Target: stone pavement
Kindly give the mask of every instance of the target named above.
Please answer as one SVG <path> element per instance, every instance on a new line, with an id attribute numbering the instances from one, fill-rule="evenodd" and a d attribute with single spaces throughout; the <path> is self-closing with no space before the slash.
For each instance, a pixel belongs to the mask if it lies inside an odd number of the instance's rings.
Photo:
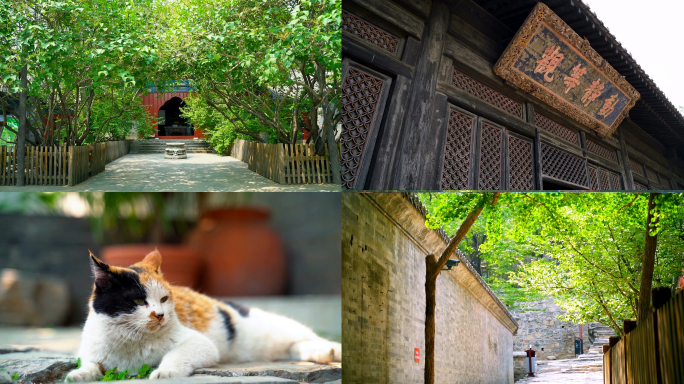
<path id="1" fill-rule="evenodd" d="M 537 371 L 537 377 L 526 377 L 515 382 L 517 384 L 603 384 L 602 354 L 586 354 L 574 359 L 552 360 L 544 360 L 538 361 Z"/>
<path id="2" fill-rule="evenodd" d="M 69 371 L 76 368 L 76 350 L 80 342 L 81 328 L 34 328 L 0 327 L 0 339 L 3 343 L 0 348 L 0 384 L 11 383 L 15 384 L 46 383 L 62 382 Z M 306 362 L 284 362 L 260 362 L 237 364 L 225 364 L 214 367 L 198 369 L 192 377 L 163 380 L 159 383 L 178 384 L 235 384 L 239 383 L 252 384 L 308 383 L 341 384 L 341 363 L 325 365 Z M 19 381 L 8 380 L 10 375 L 16 373 L 20 375 Z"/>
<path id="3" fill-rule="evenodd" d="M 341 191 L 341 186 L 331 184 L 281 185 L 249 170 L 247 164 L 229 156 L 219 156 L 214 154 L 190 153 L 187 159 L 180 160 L 164 159 L 164 154 L 129 154 L 106 165 L 105 171 L 73 187 L 48 186 L 0 187 L 0 191 L 36 191 L 40 192 L 55 191 L 71 192 L 80 191 L 137 192 L 144 191 L 176 191 L 181 192 L 250 191 L 287 192 L 334 192 Z"/>

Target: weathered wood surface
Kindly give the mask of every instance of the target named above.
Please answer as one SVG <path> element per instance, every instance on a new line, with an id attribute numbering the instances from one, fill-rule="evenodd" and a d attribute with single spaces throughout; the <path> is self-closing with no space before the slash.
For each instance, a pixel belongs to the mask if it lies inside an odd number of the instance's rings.
<path id="1" fill-rule="evenodd" d="M 326 147 L 324 156 L 318 155 L 312 145 L 294 144 L 273 144 L 259 143 L 243 140 L 236 140 L 230 155 L 248 164 L 249 169 L 280 184 L 318 184 L 333 183 L 332 172 Z"/>
<path id="2" fill-rule="evenodd" d="M 649 317 L 637 324 L 636 328 L 627 333 L 622 339 L 613 344 L 612 340 L 610 349 L 604 353 L 604 374 L 606 384 L 646 384 L 653 383 L 672 384 L 684 382 L 684 345 L 682 341 L 684 312 L 684 294 L 680 293 L 653 312 Z"/>
<path id="3" fill-rule="evenodd" d="M 444 2 L 423 0 L 413 6 L 405 0 L 393 2 L 386 0 L 351 0 L 342 4 L 345 10 L 399 37 L 403 41 L 397 54 L 393 55 L 349 33 L 343 33 L 343 58 L 388 76 L 394 81 L 377 133 L 375 145 L 367 146 L 363 156 L 371 157 L 365 182 L 355 189 L 386 190 L 390 189 L 439 190 L 443 166 L 447 111 L 436 104 L 442 94 L 446 96 L 447 102 L 505 127 L 504 135 L 515 133 L 533 141 L 534 187 L 540 190 L 543 186 L 541 147 L 542 141 L 581 157 L 587 174 L 589 165 L 617 173 L 626 189 L 633 190 L 635 181 L 653 188 L 668 188 L 674 185 L 684 185 L 684 166 L 684 162 L 675 156 L 665 159 L 663 146 L 628 119 L 621 122 L 615 135 L 608 137 L 599 136 L 589 127 L 579 123 L 493 73 L 493 68 L 499 54 L 516 33 L 471 0 Z M 512 115 L 474 95 L 453 85 L 450 72 L 453 68 L 506 97 L 523 104 L 523 116 Z M 587 151 L 586 142 L 573 143 L 535 126 L 534 109 L 546 117 L 602 146 L 617 150 L 618 163 Z M 629 158 L 635 159 L 664 177 L 658 184 L 629 171 Z M 510 186 L 510 156 L 503 140 L 503 188 Z M 477 165 L 481 143 L 472 141 L 478 146 L 471 151 L 471 164 Z M 578 189 L 587 188 L 560 180 L 559 184 Z M 421 34 L 407 33 L 408 29 L 420 30 Z M 477 174 L 470 182 L 476 184 Z"/>
<path id="4" fill-rule="evenodd" d="M 443 3 L 433 3 L 428 20 L 423 31 L 422 42 L 418 63 L 415 70 L 405 124 L 409 128 L 405 130 L 400 146 L 401 150 L 399 160 L 403 164 L 404 171 L 396 181 L 396 189 L 404 190 L 409 189 L 429 190 L 440 188 L 433 182 L 438 164 L 432 155 L 435 149 L 434 141 L 428 139 L 431 135 L 430 130 L 436 90 L 437 80 L 435 76 L 438 72 L 449 14 L 448 8 Z"/>
<path id="5" fill-rule="evenodd" d="M 39 185 L 54 186 L 75 185 L 103 171 L 106 163 L 110 162 L 128 153 L 130 146 L 130 141 L 118 141 L 90 145 L 81 147 L 51 146 L 26 146 L 26 152 L 25 185 Z M 15 146 L 1 146 L 0 151 L 0 185 L 16 185 L 17 173 L 18 172 Z"/>

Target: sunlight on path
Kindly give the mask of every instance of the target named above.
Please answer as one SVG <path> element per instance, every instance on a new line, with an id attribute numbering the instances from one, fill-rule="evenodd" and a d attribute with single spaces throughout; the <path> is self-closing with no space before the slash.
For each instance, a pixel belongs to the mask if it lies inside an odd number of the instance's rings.
<path id="1" fill-rule="evenodd" d="M 96 191 L 118 192 L 123 191 L 167 191 L 190 192 L 223 191 L 257 191 L 280 192 L 332 192 L 341 191 L 340 185 L 330 184 L 282 185 L 274 182 L 248 169 L 247 164 L 229 156 L 220 156 L 213 154 L 190 153 L 187 159 L 179 160 L 164 159 L 164 154 L 129 154 L 107 165 L 104 172 L 73 187 L 48 186 L 0 187 L 0 191 L 57 191 L 61 192 Z"/>

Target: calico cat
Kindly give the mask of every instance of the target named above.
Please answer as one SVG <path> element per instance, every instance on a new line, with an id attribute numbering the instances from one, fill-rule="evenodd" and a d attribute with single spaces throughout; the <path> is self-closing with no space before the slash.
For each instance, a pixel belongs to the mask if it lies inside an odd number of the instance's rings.
<path id="1" fill-rule="evenodd" d="M 341 345 L 318 337 L 312 330 L 291 319 L 254 308 L 248 308 L 233 304 L 228 305 L 184 287 L 173 286 L 164 280 L 160 268 L 163 257 L 155 250 L 138 263 L 126 268 L 110 266 L 90 254 L 95 283 L 89 303 L 89 313 L 84 327 L 81 345 L 78 354 L 81 359 L 81 367 L 69 373 L 67 377 L 68 382 L 100 380 L 105 371 L 116 367 L 119 371 L 128 370 L 130 375 L 136 375 L 144 363 L 157 368 L 150 374 L 150 379 L 190 376 L 196 368 L 209 367 L 221 362 L 238 362 L 288 360 L 309 361 L 326 364 L 332 361 L 341 361 Z"/>

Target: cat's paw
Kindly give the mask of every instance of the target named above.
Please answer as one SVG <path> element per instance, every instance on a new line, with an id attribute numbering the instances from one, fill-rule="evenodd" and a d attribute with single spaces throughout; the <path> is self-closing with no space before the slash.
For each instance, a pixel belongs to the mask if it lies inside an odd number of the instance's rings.
<path id="1" fill-rule="evenodd" d="M 149 379 L 153 380 L 154 379 L 163 379 L 189 376 L 190 375 L 178 369 L 169 369 L 160 367 L 151 373 Z"/>
<path id="2" fill-rule="evenodd" d="M 67 383 L 80 382 L 98 381 L 102 376 L 101 372 L 97 366 L 93 367 L 95 368 L 82 367 L 71 372 L 67 375 L 65 380 Z"/>
<path id="3" fill-rule="evenodd" d="M 307 361 L 323 364 L 329 364 L 335 359 L 335 349 L 332 343 L 323 339 L 317 339 L 315 340 L 309 340 L 296 343 L 293 345 L 290 351 L 292 359 L 296 360 Z"/>

